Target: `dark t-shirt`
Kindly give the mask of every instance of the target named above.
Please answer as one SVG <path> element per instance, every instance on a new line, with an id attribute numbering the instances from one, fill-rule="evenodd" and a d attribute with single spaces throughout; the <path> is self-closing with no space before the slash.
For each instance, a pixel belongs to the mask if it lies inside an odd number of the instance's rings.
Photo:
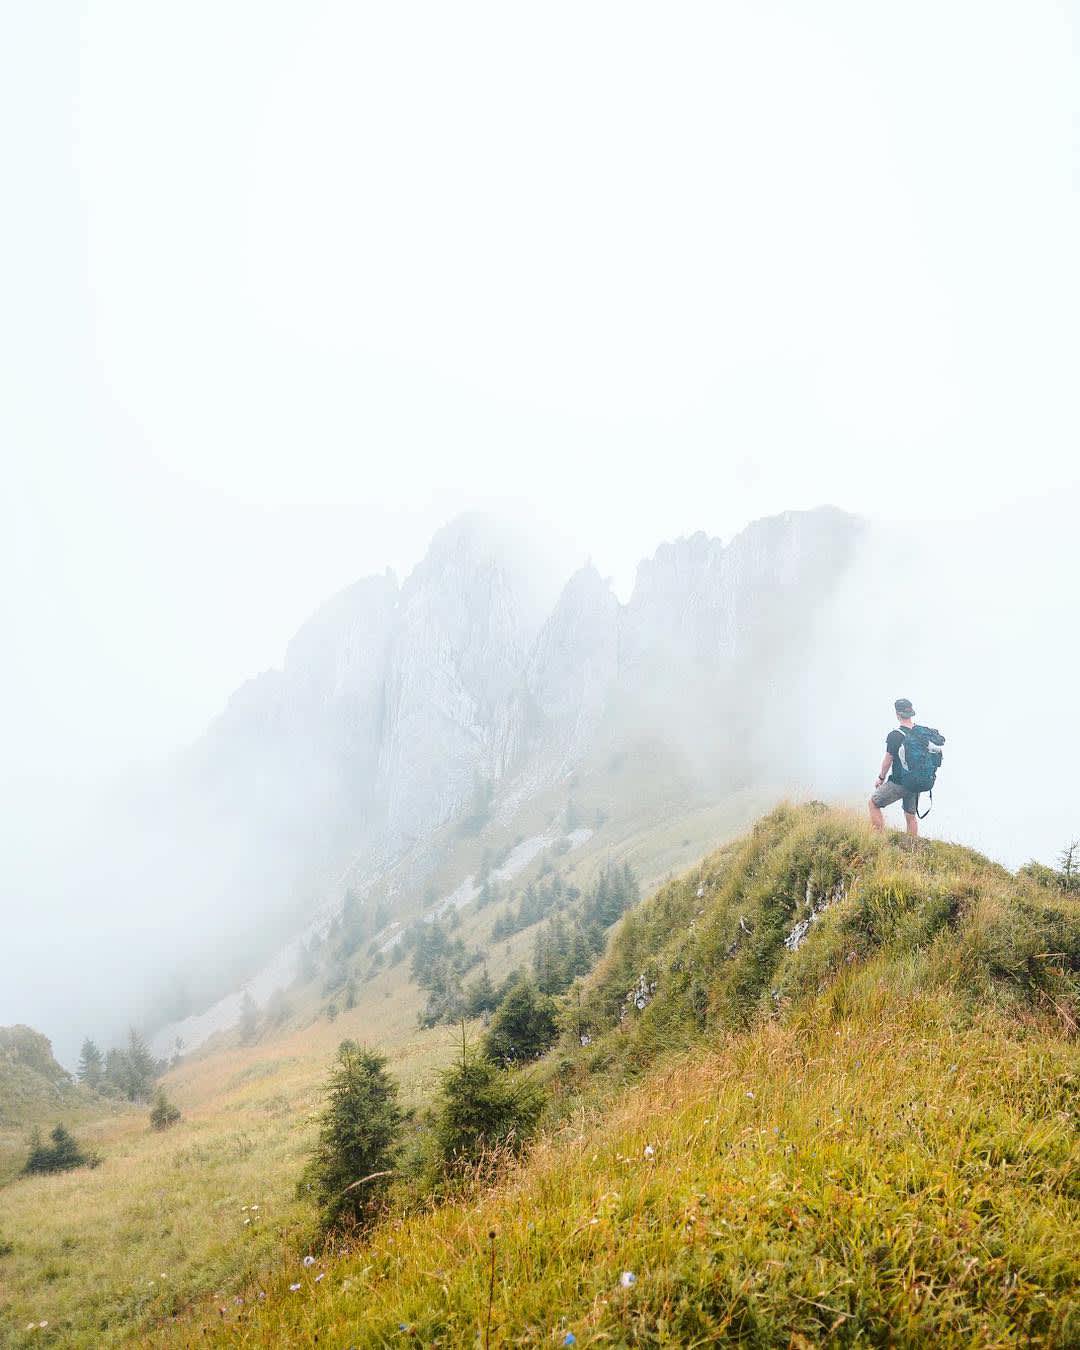
<path id="1" fill-rule="evenodd" d="M 899 729 L 894 729 L 888 733 L 886 743 L 886 750 L 892 757 L 892 765 L 889 777 L 889 781 L 901 784 L 900 767 L 898 756 L 899 750 L 904 740 L 904 733 Z"/>

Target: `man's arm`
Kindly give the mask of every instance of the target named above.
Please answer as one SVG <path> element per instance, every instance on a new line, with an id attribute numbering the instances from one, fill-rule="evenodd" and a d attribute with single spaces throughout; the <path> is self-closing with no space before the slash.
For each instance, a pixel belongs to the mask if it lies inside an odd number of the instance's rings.
<path id="1" fill-rule="evenodd" d="M 884 755 L 879 775 L 876 782 L 876 787 L 881 787 L 886 779 L 891 769 L 893 761 L 893 757 L 891 753 L 887 751 Z"/>

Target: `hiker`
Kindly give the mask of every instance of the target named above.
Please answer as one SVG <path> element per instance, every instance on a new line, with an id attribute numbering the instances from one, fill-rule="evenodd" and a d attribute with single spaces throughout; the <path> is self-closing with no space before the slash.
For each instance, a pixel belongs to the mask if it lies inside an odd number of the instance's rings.
<path id="1" fill-rule="evenodd" d="M 937 770 L 940 766 L 942 754 L 940 747 L 946 739 L 936 729 L 914 724 L 915 711 L 910 700 L 901 698 L 894 701 L 894 709 L 899 722 L 899 728 L 889 732 L 886 741 L 886 750 L 869 804 L 871 822 L 876 831 L 885 828 L 881 809 L 901 800 L 908 835 L 918 836 L 919 821 L 930 811 L 919 813 L 919 798 L 922 791 L 930 791 L 931 800 Z"/>

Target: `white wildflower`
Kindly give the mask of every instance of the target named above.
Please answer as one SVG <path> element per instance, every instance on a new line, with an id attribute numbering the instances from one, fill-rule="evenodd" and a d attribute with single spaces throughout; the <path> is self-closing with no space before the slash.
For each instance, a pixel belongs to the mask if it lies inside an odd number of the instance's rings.
<path id="1" fill-rule="evenodd" d="M 303 1259 L 303 1263 L 304 1267 L 309 1267 L 315 1265 L 315 1258 L 311 1255 L 306 1255 Z"/>
<path id="2" fill-rule="evenodd" d="M 631 1288 L 636 1282 L 637 1277 L 632 1271 L 624 1271 L 620 1277 L 620 1283 L 623 1288 Z"/>

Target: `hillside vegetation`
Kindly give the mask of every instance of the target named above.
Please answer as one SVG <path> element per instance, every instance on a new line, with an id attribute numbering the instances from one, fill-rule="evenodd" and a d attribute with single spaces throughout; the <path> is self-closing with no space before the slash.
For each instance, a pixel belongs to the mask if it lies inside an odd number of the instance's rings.
<path id="1" fill-rule="evenodd" d="M 68 1086 L 61 1097 L 48 1083 L 17 1116 L 9 1115 L 0 1076 L 0 1221 L 0 1343 L 95 1347 L 144 1340 L 149 1330 L 207 1297 L 216 1309 L 257 1286 L 260 1277 L 312 1251 L 319 1218 L 310 1198 L 296 1192 L 316 1133 L 323 1086 L 341 1040 L 352 1039 L 386 1052 L 405 1107 L 423 1112 L 436 1096 L 439 1074 L 461 1045 L 458 1025 L 417 1030 L 427 1004 L 402 942 L 378 965 L 362 944 L 344 974 L 322 959 L 312 979 L 299 978 L 260 1009 L 254 1037 L 248 1040 L 242 1018 L 171 1067 L 159 1084 L 181 1112 L 181 1121 L 163 1132 L 151 1128 L 149 1106 Z M 570 853 L 539 854 L 490 905 L 467 904 L 451 933 L 485 952 L 484 964 L 495 985 L 530 962 L 541 923 L 494 942 L 492 927 L 519 904 L 531 881 L 541 885 L 548 861 L 585 894 L 611 862 L 630 863 L 646 890 L 703 853 L 710 839 L 730 838 L 760 812 L 760 799 L 747 794 L 700 806 L 668 763 L 656 759 L 607 763 L 585 783 L 573 784 L 581 811 L 604 827 Z M 421 890 L 417 878 L 395 877 L 396 892 L 376 892 L 372 903 L 394 902 L 399 919 L 418 916 L 480 869 L 485 851 L 496 861 L 522 837 L 555 836 L 568 808 L 566 787 L 531 800 L 511 822 L 494 823 L 479 836 L 442 839 L 438 867 Z M 60 1119 L 103 1161 L 100 1167 L 45 1177 L 21 1177 L 34 1123 L 47 1134 Z M 330 975 L 346 980 L 341 988 L 329 988 Z M 348 998 L 349 976 L 355 981 L 355 1005 Z"/>
<path id="2" fill-rule="evenodd" d="M 1075 896 L 1009 872 L 958 846 L 874 836 L 848 816 L 812 805 L 780 810 L 624 918 L 601 965 L 564 999 L 564 1038 L 539 1068 L 554 1092 L 547 1133 L 524 1162 L 490 1185 L 421 1213 L 403 1205 L 352 1252 L 305 1267 L 286 1250 L 278 1273 L 220 1306 L 197 1306 L 161 1334 L 170 1343 L 188 1344 L 201 1335 L 241 1345 L 531 1344 L 710 1345 L 726 1338 L 752 1344 L 1066 1345 L 1080 1343 L 1080 1177 L 1077 1120 L 1080 907 Z"/>
<path id="3" fill-rule="evenodd" d="M 88 1095 L 73 1084 L 71 1077 L 53 1057 L 51 1044 L 47 1037 L 27 1026 L 18 1025 L 0 1028 L 0 1185 L 19 1172 L 24 1159 L 26 1127 L 62 1119 L 82 1119 L 91 1103 Z"/>

